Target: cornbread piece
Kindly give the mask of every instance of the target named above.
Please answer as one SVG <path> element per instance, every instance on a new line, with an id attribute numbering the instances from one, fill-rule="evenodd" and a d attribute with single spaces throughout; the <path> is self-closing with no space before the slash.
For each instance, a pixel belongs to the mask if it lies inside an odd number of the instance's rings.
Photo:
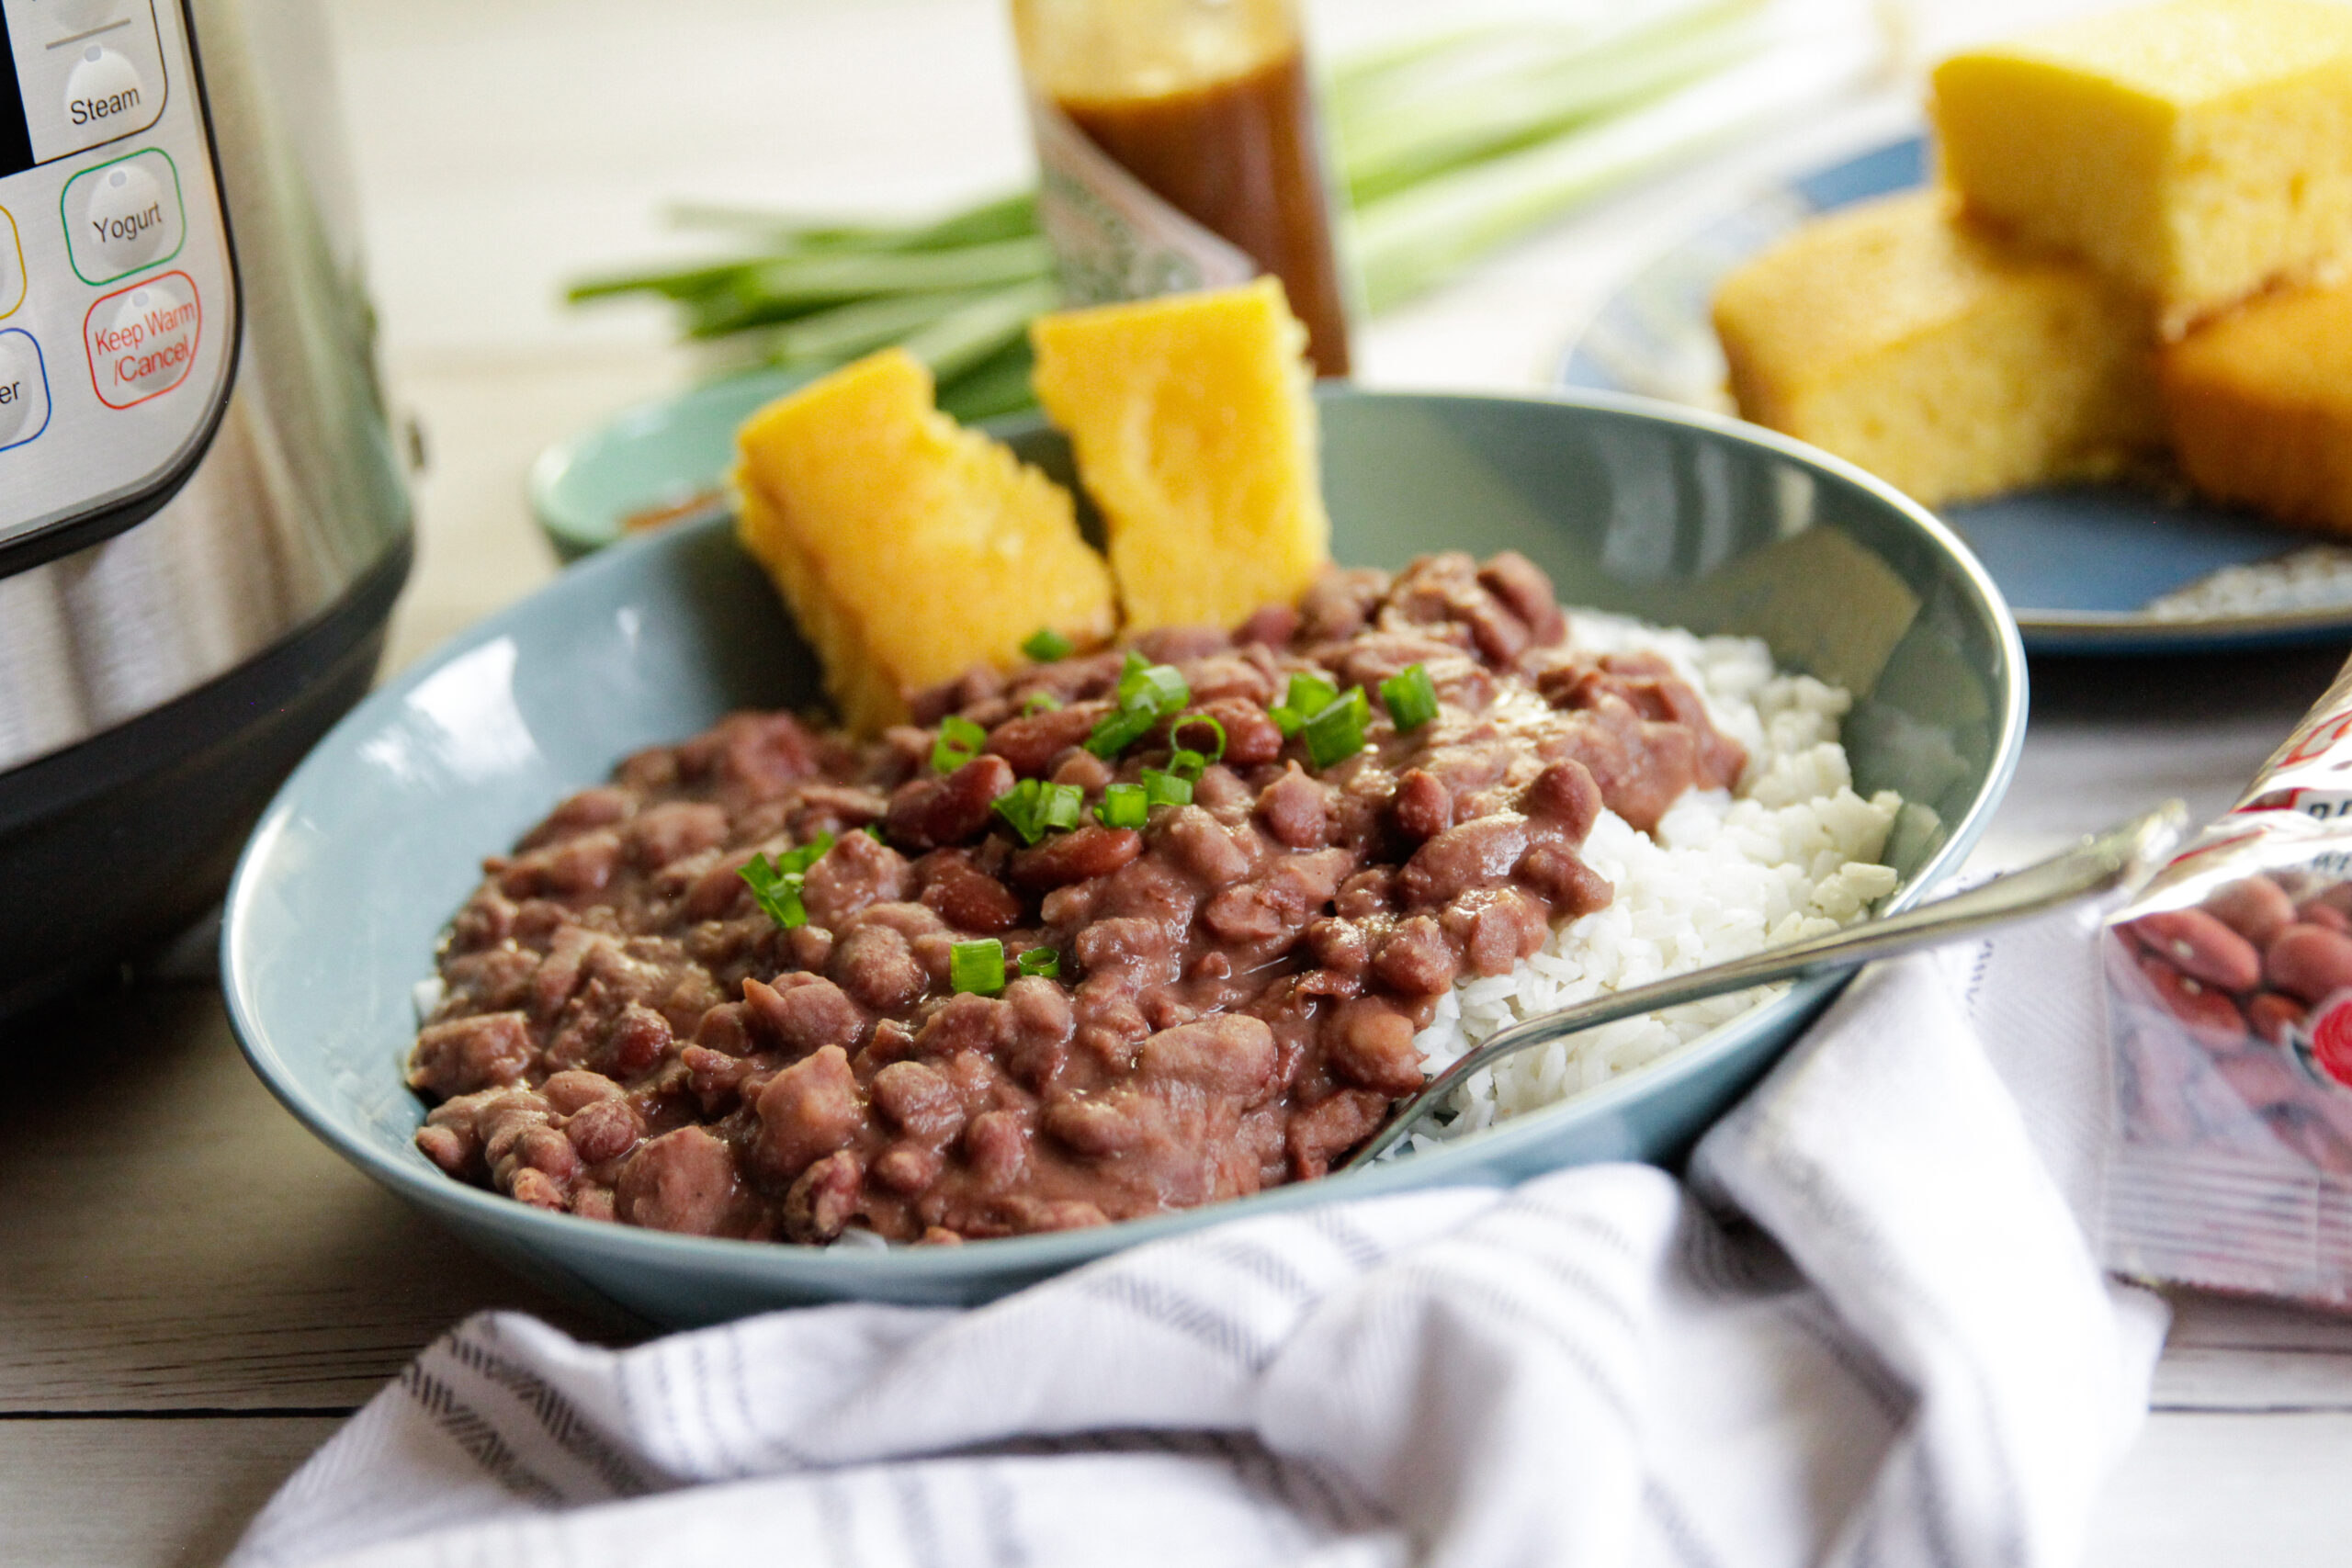
<path id="1" fill-rule="evenodd" d="M 1110 559 L 1130 628 L 1186 625 L 1231 626 L 1268 604 L 1295 600 L 1328 562 L 1329 526 L 1320 494 L 1315 412 L 1302 356 L 1306 332 L 1290 313 L 1278 281 L 1264 278 L 1234 289 L 1172 296 L 1046 315 L 1033 323 L 1035 390 L 1048 414 L 1072 440 L 1080 479 L 1104 517 Z"/>
<path id="2" fill-rule="evenodd" d="M 2155 300 L 2165 336 L 2278 280 L 2309 278 L 2352 250 L 2352 7 L 2322 0 L 2177 0 L 2145 9 L 2067 22 L 2020 40 L 1957 54 L 1933 73 L 1933 111 L 1945 177 L 1973 212 L 2011 227 L 2019 237 L 2079 254 Z"/>
<path id="3" fill-rule="evenodd" d="M 2033 484 L 2111 470 L 2130 453 L 2161 442 L 2149 331 L 2142 307 L 2081 263 L 2018 249 L 1954 217 L 1940 194 L 1921 191 L 1839 213 L 1808 225 L 1726 277 L 1713 308 L 1740 414 L 1851 459 L 1930 505 Z"/>
<path id="4" fill-rule="evenodd" d="M 2302 289 L 2264 297 L 2205 326 L 2164 351 L 2159 367 L 2165 412 L 2179 465 L 2197 488 L 2214 499 L 2254 505 L 2278 519 L 2352 536 L 2352 285 Z"/>
<path id="5" fill-rule="evenodd" d="M 850 727 L 869 733 L 907 717 L 906 693 L 955 677 L 977 662 L 1016 663 L 1023 639 L 1049 626 L 1081 648 L 1104 640 L 1116 626 L 1112 581 L 1102 558 L 1080 538 L 1070 495 L 1001 446 L 935 411 L 931 373 L 905 351 L 891 348 L 838 370 L 762 408 L 741 427 L 736 480 L 741 540 L 768 570 L 825 663 L 827 685 Z"/>

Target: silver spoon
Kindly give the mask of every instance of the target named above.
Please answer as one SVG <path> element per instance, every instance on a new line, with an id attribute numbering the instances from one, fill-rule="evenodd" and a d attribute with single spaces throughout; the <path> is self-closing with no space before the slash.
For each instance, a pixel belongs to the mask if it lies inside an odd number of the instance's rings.
<path id="1" fill-rule="evenodd" d="M 1336 1169 L 1353 1169 L 1367 1164 L 1398 1143 L 1419 1121 L 1476 1072 L 1504 1057 L 1609 1022 L 1762 985 L 1852 968 L 1870 960 L 1955 941 L 1981 931 L 2045 912 L 2089 896 L 2141 883 L 2154 870 L 2188 823 L 2185 803 L 2175 799 L 2052 857 L 1907 911 L 1593 998 L 1509 1027 L 1463 1056 L 1398 1107 L 1382 1129 Z"/>

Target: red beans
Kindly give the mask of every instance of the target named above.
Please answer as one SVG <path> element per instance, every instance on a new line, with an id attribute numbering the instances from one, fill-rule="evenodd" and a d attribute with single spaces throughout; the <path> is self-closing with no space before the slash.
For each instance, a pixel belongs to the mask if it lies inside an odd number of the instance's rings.
<path id="1" fill-rule="evenodd" d="M 2224 1046 L 2236 1043 L 2245 1032 L 2245 1019 L 2229 996 L 2208 987 L 2161 959 L 2143 958 L 2141 968 L 2165 1008 L 2206 1043 Z"/>
<path id="2" fill-rule="evenodd" d="M 960 843 L 979 836 L 992 822 L 992 801 L 1013 787 L 1016 771 L 1003 757 L 989 755 L 978 757 L 942 778 L 917 778 L 899 787 L 892 795 L 886 821 L 890 839 L 923 850 Z"/>
<path id="3" fill-rule="evenodd" d="M 2256 947 L 2267 947 L 2279 931 L 2297 918 L 2294 901 L 2268 876 L 2253 876 L 2223 886 L 2206 897 L 2201 908 Z"/>
<path id="4" fill-rule="evenodd" d="M 2298 922 L 2286 927 L 2270 944 L 2264 958 L 2263 973 L 2274 987 L 2308 1002 L 2318 1002 L 2335 991 L 2352 987 L 2352 937 L 2309 922 Z"/>
<path id="5" fill-rule="evenodd" d="M 2213 916 L 2195 908 L 2151 914 L 2131 923 L 2126 929 L 2151 952 L 2207 985 L 2233 992 L 2255 986 L 2263 976 L 2263 956 L 2255 945 Z"/>

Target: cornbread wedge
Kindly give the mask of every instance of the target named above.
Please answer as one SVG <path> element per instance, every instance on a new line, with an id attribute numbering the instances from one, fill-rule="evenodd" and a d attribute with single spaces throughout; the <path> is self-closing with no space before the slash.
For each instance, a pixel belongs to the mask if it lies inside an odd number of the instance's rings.
<path id="1" fill-rule="evenodd" d="M 1328 562 L 1329 527 L 1320 494 L 1316 419 L 1304 360 L 1305 331 L 1289 311 L 1279 283 L 1269 276 L 1233 289 L 1181 295 L 1048 314 L 1033 322 L 1034 386 L 1047 413 L 1072 441 L 1080 479 L 1104 518 L 1110 559 L 1130 629 L 1173 625 L 1232 626 L 1264 604 L 1297 598 Z"/>
<path id="2" fill-rule="evenodd" d="M 1713 318 L 1741 416 L 1811 442 L 1872 471 L 1928 505 L 1972 498 L 2038 482 L 2114 470 L 2132 453 L 2162 444 L 2150 329 L 2143 306 L 2078 261 L 2025 252 L 1957 218 L 1941 194 L 1923 190 L 1813 221 L 1728 276 L 1714 299 Z"/>
<path id="3" fill-rule="evenodd" d="M 2278 519 L 2341 535 L 2352 535 L 2352 285 L 2300 289 L 2263 297 L 2166 347 L 2160 363 L 2164 404 L 2180 467 L 2200 491 L 2218 500 L 2250 504 Z"/>
<path id="4" fill-rule="evenodd" d="M 2278 280 L 2305 280 L 2352 251 L 2352 7 L 2322 0 L 2174 0 L 2125 14 L 2069 21 L 2016 41 L 1973 50 L 1946 61 L 1933 72 L 1933 113 L 1944 175 L 1972 212 L 2011 228 L 2020 238 L 2078 254 L 2155 301 L 2165 336 Z"/>
<path id="5" fill-rule="evenodd" d="M 741 541 L 769 572 L 824 662 L 828 687 L 850 727 L 869 733 L 907 717 L 907 694 L 957 675 L 976 663 L 1013 664 L 1024 638 L 1048 626 L 1081 648 L 1107 639 L 1116 624 L 1112 579 L 1102 559 L 1079 536 L 1071 496 L 989 438 L 963 429 L 933 407 L 933 378 L 920 360 L 894 347 L 842 368 L 762 408 L 738 432 L 741 460 L 735 473 Z"/>

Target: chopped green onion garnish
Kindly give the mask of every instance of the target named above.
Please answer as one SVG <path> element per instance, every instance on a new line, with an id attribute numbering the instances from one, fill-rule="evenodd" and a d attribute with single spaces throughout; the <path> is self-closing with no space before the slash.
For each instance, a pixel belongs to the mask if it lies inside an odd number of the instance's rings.
<path id="1" fill-rule="evenodd" d="M 1300 672 L 1290 676 L 1283 704 L 1303 720 L 1325 709 L 1339 694 L 1338 686 L 1317 675 Z"/>
<path id="2" fill-rule="evenodd" d="M 1125 749 L 1151 729 L 1158 723 L 1158 715 L 1148 709 L 1123 709 L 1108 715 L 1098 722 L 1084 743 L 1085 749 L 1105 761 L 1116 758 Z"/>
<path id="3" fill-rule="evenodd" d="M 1185 732 L 1196 726 L 1204 726 L 1214 732 L 1214 750 L 1208 751 L 1204 759 L 1204 764 L 1218 761 L 1225 753 L 1227 742 L 1227 732 L 1220 720 L 1206 713 L 1185 715 L 1171 727 L 1170 740 L 1181 744 Z"/>
<path id="4" fill-rule="evenodd" d="M 1030 693 L 1023 701 L 1019 711 L 1024 716 L 1058 710 L 1064 705 L 1061 700 L 1049 692 L 1037 691 Z"/>
<path id="5" fill-rule="evenodd" d="M 1171 664 L 1145 664 L 1139 656 L 1131 652 L 1117 686 L 1117 695 L 1122 709 L 1145 709 L 1159 716 L 1175 712 L 1190 701 L 1190 686 Z"/>
<path id="6" fill-rule="evenodd" d="M 868 823 L 861 829 L 878 843 L 888 843 L 887 836 L 879 825 Z"/>
<path id="7" fill-rule="evenodd" d="M 752 890 L 756 904 L 780 929 L 794 930 L 807 923 L 808 917 L 801 895 L 807 871 L 836 842 L 833 834 L 822 831 L 808 841 L 775 857 L 757 853 L 737 874 Z"/>
<path id="8" fill-rule="evenodd" d="M 1345 696 L 1337 698 L 1306 720 L 1304 730 L 1311 762 L 1317 770 L 1328 768 L 1361 751 L 1364 745 L 1364 728 L 1369 716 L 1369 702 L 1361 687 L 1353 687 Z"/>
<path id="9" fill-rule="evenodd" d="M 1415 663 L 1379 684 L 1380 697 L 1399 733 L 1417 729 L 1437 716 L 1439 701 L 1433 683 L 1423 663 Z"/>
<path id="10" fill-rule="evenodd" d="M 1049 662 L 1069 657 L 1074 649 L 1069 639 L 1050 626 L 1042 626 L 1021 645 L 1022 652 L 1035 662 Z"/>
<path id="11" fill-rule="evenodd" d="M 1097 818 L 1107 827 L 1139 829 L 1147 825 L 1149 802 L 1144 785 L 1134 784 L 1114 784 L 1107 786 L 1096 810 Z"/>
<path id="12" fill-rule="evenodd" d="M 1285 704 L 1269 710 L 1269 716 L 1275 724 L 1279 731 L 1285 739 L 1295 736 L 1304 726 L 1304 718 L 1297 710 Z"/>
<path id="13" fill-rule="evenodd" d="M 1060 954 L 1057 950 L 1046 947 L 1029 949 L 1019 954 L 1016 963 L 1020 974 L 1025 976 L 1057 977 L 1060 970 Z"/>
<path id="14" fill-rule="evenodd" d="M 987 739 L 987 731 L 979 725 L 960 716 L 950 715 L 941 720 L 931 756 L 931 766 L 935 772 L 949 773 L 973 761 Z"/>
<path id="15" fill-rule="evenodd" d="M 1002 991 L 1005 984 L 1005 956 L 1002 942 L 994 937 L 954 943 L 951 947 L 951 984 L 955 992 L 993 996 Z"/>
<path id="16" fill-rule="evenodd" d="M 1170 772 L 1148 767 L 1141 773 L 1147 806 L 1170 805 L 1179 806 L 1190 804 L 1193 797 L 1193 784 L 1190 780 Z"/>
<path id="17" fill-rule="evenodd" d="M 800 878 L 786 875 L 776 863 L 763 854 L 755 854 L 737 874 L 751 889 L 756 905 L 778 928 L 791 930 L 806 923 L 807 916 L 800 896 Z"/>
<path id="18" fill-rule="evenodd" d="M 1073 829 L 1080 825 L 1083 808 L 1083 790 L 1076 784 L 1048 784 L 1042 787 L 1037 819 L 1040 829 Z"/>
<path id="19" fill-rule="evenodd" d="M 991 802 L 991 809 L 1004 819 L 1025 842 L 1033 844 L 1044 834 L 1038 819 L 1043 785 L 1036 779 L 1024 779 Z"/>
<path id="20" fill-rule="evenodd" d="M 1178 749 L 1171 756 L 1168 772 L 1190 783 L 1196 783 L 1205 770 L 1210 760 L 1200 752 L 1187 749 Z"/>

